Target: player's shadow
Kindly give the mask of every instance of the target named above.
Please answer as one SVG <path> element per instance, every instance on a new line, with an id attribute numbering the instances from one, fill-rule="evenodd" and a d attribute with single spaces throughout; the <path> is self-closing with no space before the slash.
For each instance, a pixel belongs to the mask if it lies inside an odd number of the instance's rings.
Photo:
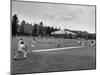
<path id="1" fill-rule="evenodd" d="M 13 60 L 18 61 L 27 59 L 25 58 L 14 58 Z"/>
<path id="2" fill-rule="evenodd" d="M 16 61 L 24 60 L 27 58 L 22 57 L 25 55 L 23 53 L 19 53 L 17 57 L 12 59 Z"/>

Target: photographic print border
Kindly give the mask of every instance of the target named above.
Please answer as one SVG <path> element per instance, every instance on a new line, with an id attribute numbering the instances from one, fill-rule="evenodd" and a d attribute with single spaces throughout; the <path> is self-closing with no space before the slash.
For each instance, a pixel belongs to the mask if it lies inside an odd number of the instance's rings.
<path id="1" fill-rule="evenodd" d="M 96 45 L 95 52 L 95 57 L 96 59 L 95 60 L 97 64 L 97 59 L 96 61 L 97 57 L 96 58 L 97 50 L 97 29 L 96 31 L 97 27 L 96 22 L 97 24 L 96 20 L 97 12 L 96 11 L 97 11 L 96 7 L 97 9 L 96 5 L 92 5 L 82 4 L 78 4 L 64 3 L 59 3 L 53 2 L 49 2 L 35 1 L 29 1 L 15 0 L 10 0 L 10 29 L 11 27 L 10 32 L 11 32 L 10 35 L 10 49 L 12 48 L 12 29 L 11 25 L 12 11 L 12 1 L 21 2 L 27 2 L 31 3 L 29 2 L 33 3 L 31 2 L 36 3 L 43 3 L 50 4 L 54 4 L 67 5 L 73 5 L 78 6 L 76 5 L 81 6 L 94 6 L 95 7 L 95 30 L 96 38 L 96 42 L 95 47 Z M 12 55 L 10 55 L 10 73 L 11 71 L 11 63 L 12 65 L 11 61 L 11 57 Z M 67 70 L 63 71 L 51 71 L 54 72 L 65 72 Z M 39 73 L 52 73 L 50 72 L 36 72 Z M 85 71 L 83 70 L 71 70 L 74 71 Z M 11 54 L 11 50 L 10 50 L 10 54 Z M 32 75 L 34 73 L 33 71 Z M 92 70 L 94 70 L 93 68 Z M 24 72 L 23 74 L 25 74 Z M 26 74 L 28 74 L 27 72 Z M 97 68 L 97 65 L 96 66 Z M 86 68 L 86 70 L 87 70 L 87 69 Z"/>

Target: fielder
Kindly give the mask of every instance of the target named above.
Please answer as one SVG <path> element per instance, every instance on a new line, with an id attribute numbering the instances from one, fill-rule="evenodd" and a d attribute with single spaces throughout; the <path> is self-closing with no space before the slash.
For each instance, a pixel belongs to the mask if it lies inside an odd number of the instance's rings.
<path id="1" fill-rule="evenodd" d="M 61 47 L 61 41 L 60 39 L 57 43 L 57 48 L 60 47 Z"/>
<path id="2" fill-rule="evenodd" d="M 86 41 L 82 40 L 82 46 L 85 47 L 85 42 Z"/>
<path id="3" fill-rule="evenodd" d="M 34 39 L 33 37 L 31 45 L 32 49 L 33 49 L 36 43 L 35 37 Z M 32 52 L 32 50 L 29 51 Z"/>
<path id="4" fill-rule="evenodd" d="M 35 37 L 34 39 L 33 37 L 31 47 L 32 45 L 33 49 L 36 43 Z"/>
<path id="5" fill-rule="evenodd" d="M 24 53 L 24 58 L 26 58 L 26 54 L 27 54 L 24 43 L 23 39 L 19 39 L 21 40 L 18 42 L 18 47 L 17 54 L 13 57 L 16 59 L 19 54 L 20 53 Z"/>
<path id="6" fill-rule="evenodd" d="M 95 44 L 95 40 L 91 40 L 91 45 L 94 46 Z"/>
<path id="7" fill-rule="evenodd" d="M 85 44 L 84 40 L 77 40 L 78 44 L 84 47 L 85 45 Z"/>

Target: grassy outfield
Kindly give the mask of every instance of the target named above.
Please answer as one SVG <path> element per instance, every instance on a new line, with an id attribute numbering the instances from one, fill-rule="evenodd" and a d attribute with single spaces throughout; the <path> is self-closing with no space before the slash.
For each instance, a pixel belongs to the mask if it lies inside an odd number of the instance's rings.
<path id="1" fill-rule="evenodd" d="M 95 47 L 91 47 L 88 42 L 85 42 L 86 47 L 84 48 L 69 49 L 52 51 L 41 52 L 33 53 L 35 52 L 31 53 L 28 53 L 27 55 L 27 59 L 23 60 L 19 60 L 17 61 L 13 60 L 13 57 L 16 52 L 17 48 L 17 46 L 18 40 L 22 37 L 17 37 L 12 39 L 12 44 L 11 55 L 12 53 L 11 59 L 11 63 L 12 73 L 31 73 L 44 72 L 59 71 L 63 71 L 67 70 L 65 71 L 76 70 L 94 69 L 96 68 L 95 55 Z M 66 47 L 79 46 L 76 40 L 75 39 L 71 39 L 55 38 L 36 38 L 37 43 L 33 50 L 44 49 L 56 48 L 57 44 L 57 40 L 61 39 L 62 41 L 62 47 Z M 26 43 L 25 43 L 27 47 L 28 51 L 30 49 L 32 49 L 31 46 L 31 38 L 29 37 L 23 37 Z"/>

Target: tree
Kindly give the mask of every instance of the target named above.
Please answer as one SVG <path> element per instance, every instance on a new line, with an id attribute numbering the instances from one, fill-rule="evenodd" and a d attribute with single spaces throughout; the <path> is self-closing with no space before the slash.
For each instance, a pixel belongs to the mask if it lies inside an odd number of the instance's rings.
<path id="1" fill-rule="evenodd" d="M 12 35 L 16 35 L 17 34 L 18 22 L 18 16 L 15 14 L 12 19 Z"/>
<path id="2" fill-rule="evenodd" d="M 24 34 L 28 35 L 32 35 L 32 33 L 33 29 L 32 24 L 27 23 L 27 24 L 24 25 Z"/>
<path id="3" fill-rule="evenodd" d="M 46 30 L 46 34 L 50 35 L 51 34 L 51 30 L 49 26 L 47 26 Z"/>
<path id="4" fill-rule="evenodd" d="M 38 34 L 38 24 L 34 24 L 33 28 L 32 33 L 33 36 L 37 36 Z"/>
<path id="5" fill-rule="evenodd" d="M 44 35 L 44 29 L 43 22 L 40 22 L 38 30 L 38 34 L 42 36 Z"/>
<path id="6" fill-rule="evenodd" d="M 21 23 L 20 27 L 19 31 L 20 29 L 20 34 L 24 35 L 25 33 L 25 28 L 26 22 L 23 20 Z"/>

